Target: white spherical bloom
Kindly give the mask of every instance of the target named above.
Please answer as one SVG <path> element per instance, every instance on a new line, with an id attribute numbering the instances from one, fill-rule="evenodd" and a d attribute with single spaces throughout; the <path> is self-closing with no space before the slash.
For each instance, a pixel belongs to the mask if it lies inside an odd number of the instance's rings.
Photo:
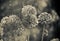
<path id="1" fill-rule="evenodd" d="M 37 13 L 36 8 L 35 7 L 30 5 L 27 5 L 23 7 L 22 10 L 22 14 L 23 16 L 27 16 L 28 14 L 32 14 L 36 15 Z"/>
<path id="2" fill-rule="evenodd" d="M 22 27 L 22 23 L 19 17 L 15 15 L 11 15 L 8 17 L 3 17 L 3 19 L 1 21 L 2 26 L 8 28 L 9 28 L 9 27 L 14 29 L 20 27 Z"/>
<path id="3" fill-rule="evenodd" d="M 10 15 L 9 17 L 3 17 L 3 19 L 1 21 L 1 25 L 2 23 L 1 27 L 3 28 L 3 33 L 5 36 L 4 35 L 2 39 L 4 39 L 4 41 L 10 41 L 10 40 L 13 41 L 12 39 L 13 37 L 13 39 L 17 38 L 15 37 L 18 36 L 23 33 L 24 29 L 24 27 L 22 23 L 22 22 L 18 16 L 14 15 Z M 6 21 L 7 22 L 4 22 L 2 21 Z M 12 38 L 10 38 L 11 36 Z M 13 36 L 12 37 L 12 35 L 13 35 Z M 5 38 L 6 38 L 6 39 L 5 40 Z M 9 40 L 7 40 L 7 39 L 8 39 Z"/>
<path id="4" fill-rule="evenodd" d="M 41 13 L 38 17 L 39 23 L 44 23 L 42 24 L 46 23 L 44 24 L 48 23 L 51 23 L 52 22 L 52 18 L 51 14 L 47 13 L 48 12 L 45 12 Z"/>

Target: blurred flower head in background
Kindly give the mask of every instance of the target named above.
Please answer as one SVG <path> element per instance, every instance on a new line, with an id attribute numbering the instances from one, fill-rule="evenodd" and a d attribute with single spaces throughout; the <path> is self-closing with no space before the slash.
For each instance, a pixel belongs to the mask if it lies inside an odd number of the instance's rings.
<path id="1" fill-rule="evenodd" d="M 36 17 L 37 13 L 36 8 L 30 5 L 26 5 L 28 6 L 24 6 L 22 9 L 22 16 L 23 16 L 22 20 L 24 25 L 28 27 L 32 27 L 30 26 L 35 27 L 38 22 L 37 15 Z"/>
<path id="2" fill-rule="evenodd" d="M 57 37 L 56 39 L 52 39 L 51 41 L 59 41 L 59 39 Z"/>
<path id="3" fill-rule="evenodd" d="M 37 15 L 37 12 L 35 7 L 30 5 L 27 5 L 23 7 L 22 10 L 22 14 L 23 16 L 27 16 L 28 14 L 32 14 Z"/>

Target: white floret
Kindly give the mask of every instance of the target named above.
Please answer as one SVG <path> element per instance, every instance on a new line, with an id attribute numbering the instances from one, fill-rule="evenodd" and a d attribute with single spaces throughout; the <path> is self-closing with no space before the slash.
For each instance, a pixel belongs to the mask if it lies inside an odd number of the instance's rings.
<path id="1" fill-rule="evenodd" d="M 41 13 L 38 17 L 39 22 L 42 23 L 51 23 L 52 21 L 52 15 L 46 12 L 42 12 L 44 13 Z"/>

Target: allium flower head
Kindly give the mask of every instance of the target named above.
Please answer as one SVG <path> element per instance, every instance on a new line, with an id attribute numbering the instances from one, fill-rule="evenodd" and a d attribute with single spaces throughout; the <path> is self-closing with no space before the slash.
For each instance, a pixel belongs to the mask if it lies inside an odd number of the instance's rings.
<path id="1" fill-rule="evenodd" d="M 22 14 L 23 16 L 27 16 L 28 14 L 32 14 L 36 15 L 37 13 L 36 8 L 34 6 L 28 5 L 26 7 L 25 5 L 22 9 Z"/>
<path id="2" fill-rule="evenodd" d="M 3 18 L 1 21 L 1 26 L 3 29 L 3 38 L 1 39 L 4 39 L 6 41 L 11 41 L 9 40 L 13 41 L 16 39 L 15 38 L 15 36 L 17 36 L 21 35 L 24 30 L 23 24 L 22 23 L 19 17 L 15 15 L 9 15 L 11 16 L 6 17 L 8 16 L 4 17 Z M 12 38 L 10 37 L 14 37 Z M 14 39 L 14 40 L 11 40 L 13 39 Z M 4 35 L 5 35 L 5 36 L 4 37 Z"/>
<path id="3" fill-rule="evenodd" d="M 20 18 L 18 16 L 14 15 L 10 15 L 9 17 L 3 17 L 3 19 L 1 21 L 2 27 L 10 28 L 9 27 L 12 29 L 15 29 L 21 26 L 22 23 L 21 22 Z"/>
<path id="4" fill-rule="evenodd" d="M 48 23 L 51 23 L 52 21 L 52 17 L 49 13 L 45 12 L 41 13 L 38 17 L 39 23 L 44 23 L 42 24 L 46 23 L 44 24 Z"/>

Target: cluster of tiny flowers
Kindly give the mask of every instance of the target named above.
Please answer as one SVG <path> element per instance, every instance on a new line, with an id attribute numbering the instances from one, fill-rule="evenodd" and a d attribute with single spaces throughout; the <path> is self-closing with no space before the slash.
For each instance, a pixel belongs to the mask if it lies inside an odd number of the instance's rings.
<path id="1" fill-rule="evenodd" d="M 7 27 L 5 28 L 9 27 L 13 29 L 20 28 L 18 27 L 22 27 L 22 23 L 19 17 L 15 15 L 10 15 L 9 17 L 5 16 L 7 17 L 3 17 L 3 19 L 1 21 L 1 26 L 3 27 Z"/>
<path id="2" fill-rule="evenodd" d="M 22 24 L 21 20 L 20 19 L 18 16 L 15 15 L 10 15 L 9 17 L 7 16 L 6 17 L 3 17 L 1 21 L 1 26 L 3 28 L 3 32 L 5 36 L 4 35 L 2 39 L 6 40 L 7 41 L 6 39 L 9 39 L 8 37 L 10 37 L 11 36 L 12 37 L 12 33 L 13 35 L 17 35 L 17 36 L 20 35 L 22 33 L 21 31 L 24 31 L 24 26 Z M 6 36 L 6 35 L 9 35 L 9 36 Z M 15 36 L 13 36 L 14 38 Z M 7 38 L 5 39 L 5 38 Z M 12 39 L 12 38 L 11 39 Z M 9 41 L 9 40 L 8 41 Z"/>
<path id="3" fill-rule="evenodd" d="M 45 23 L 51 23 L 52 22 L 52 18 L 51 14 L 47 13 L 48 12 L 45 12 L 41 13 L 38 17 L 38 19 L 39 23 L 45 24 L 43 23 L 47 24 Z"/>
<path id="4" fill-rule="evenodd" d="M 26 5 L 28 6 L 24 6 L 22 9 L 22 12 L 23 20 L 22 20 L 24 25 L 29 27 L 30 25 L 30 27 L 33 26 L 34 27 L 38 22 L 37 16 L 35 15 L 37 15 L 37 11 L 36 11 L 35 7 L 34 7 L 30 5 Z"/>

